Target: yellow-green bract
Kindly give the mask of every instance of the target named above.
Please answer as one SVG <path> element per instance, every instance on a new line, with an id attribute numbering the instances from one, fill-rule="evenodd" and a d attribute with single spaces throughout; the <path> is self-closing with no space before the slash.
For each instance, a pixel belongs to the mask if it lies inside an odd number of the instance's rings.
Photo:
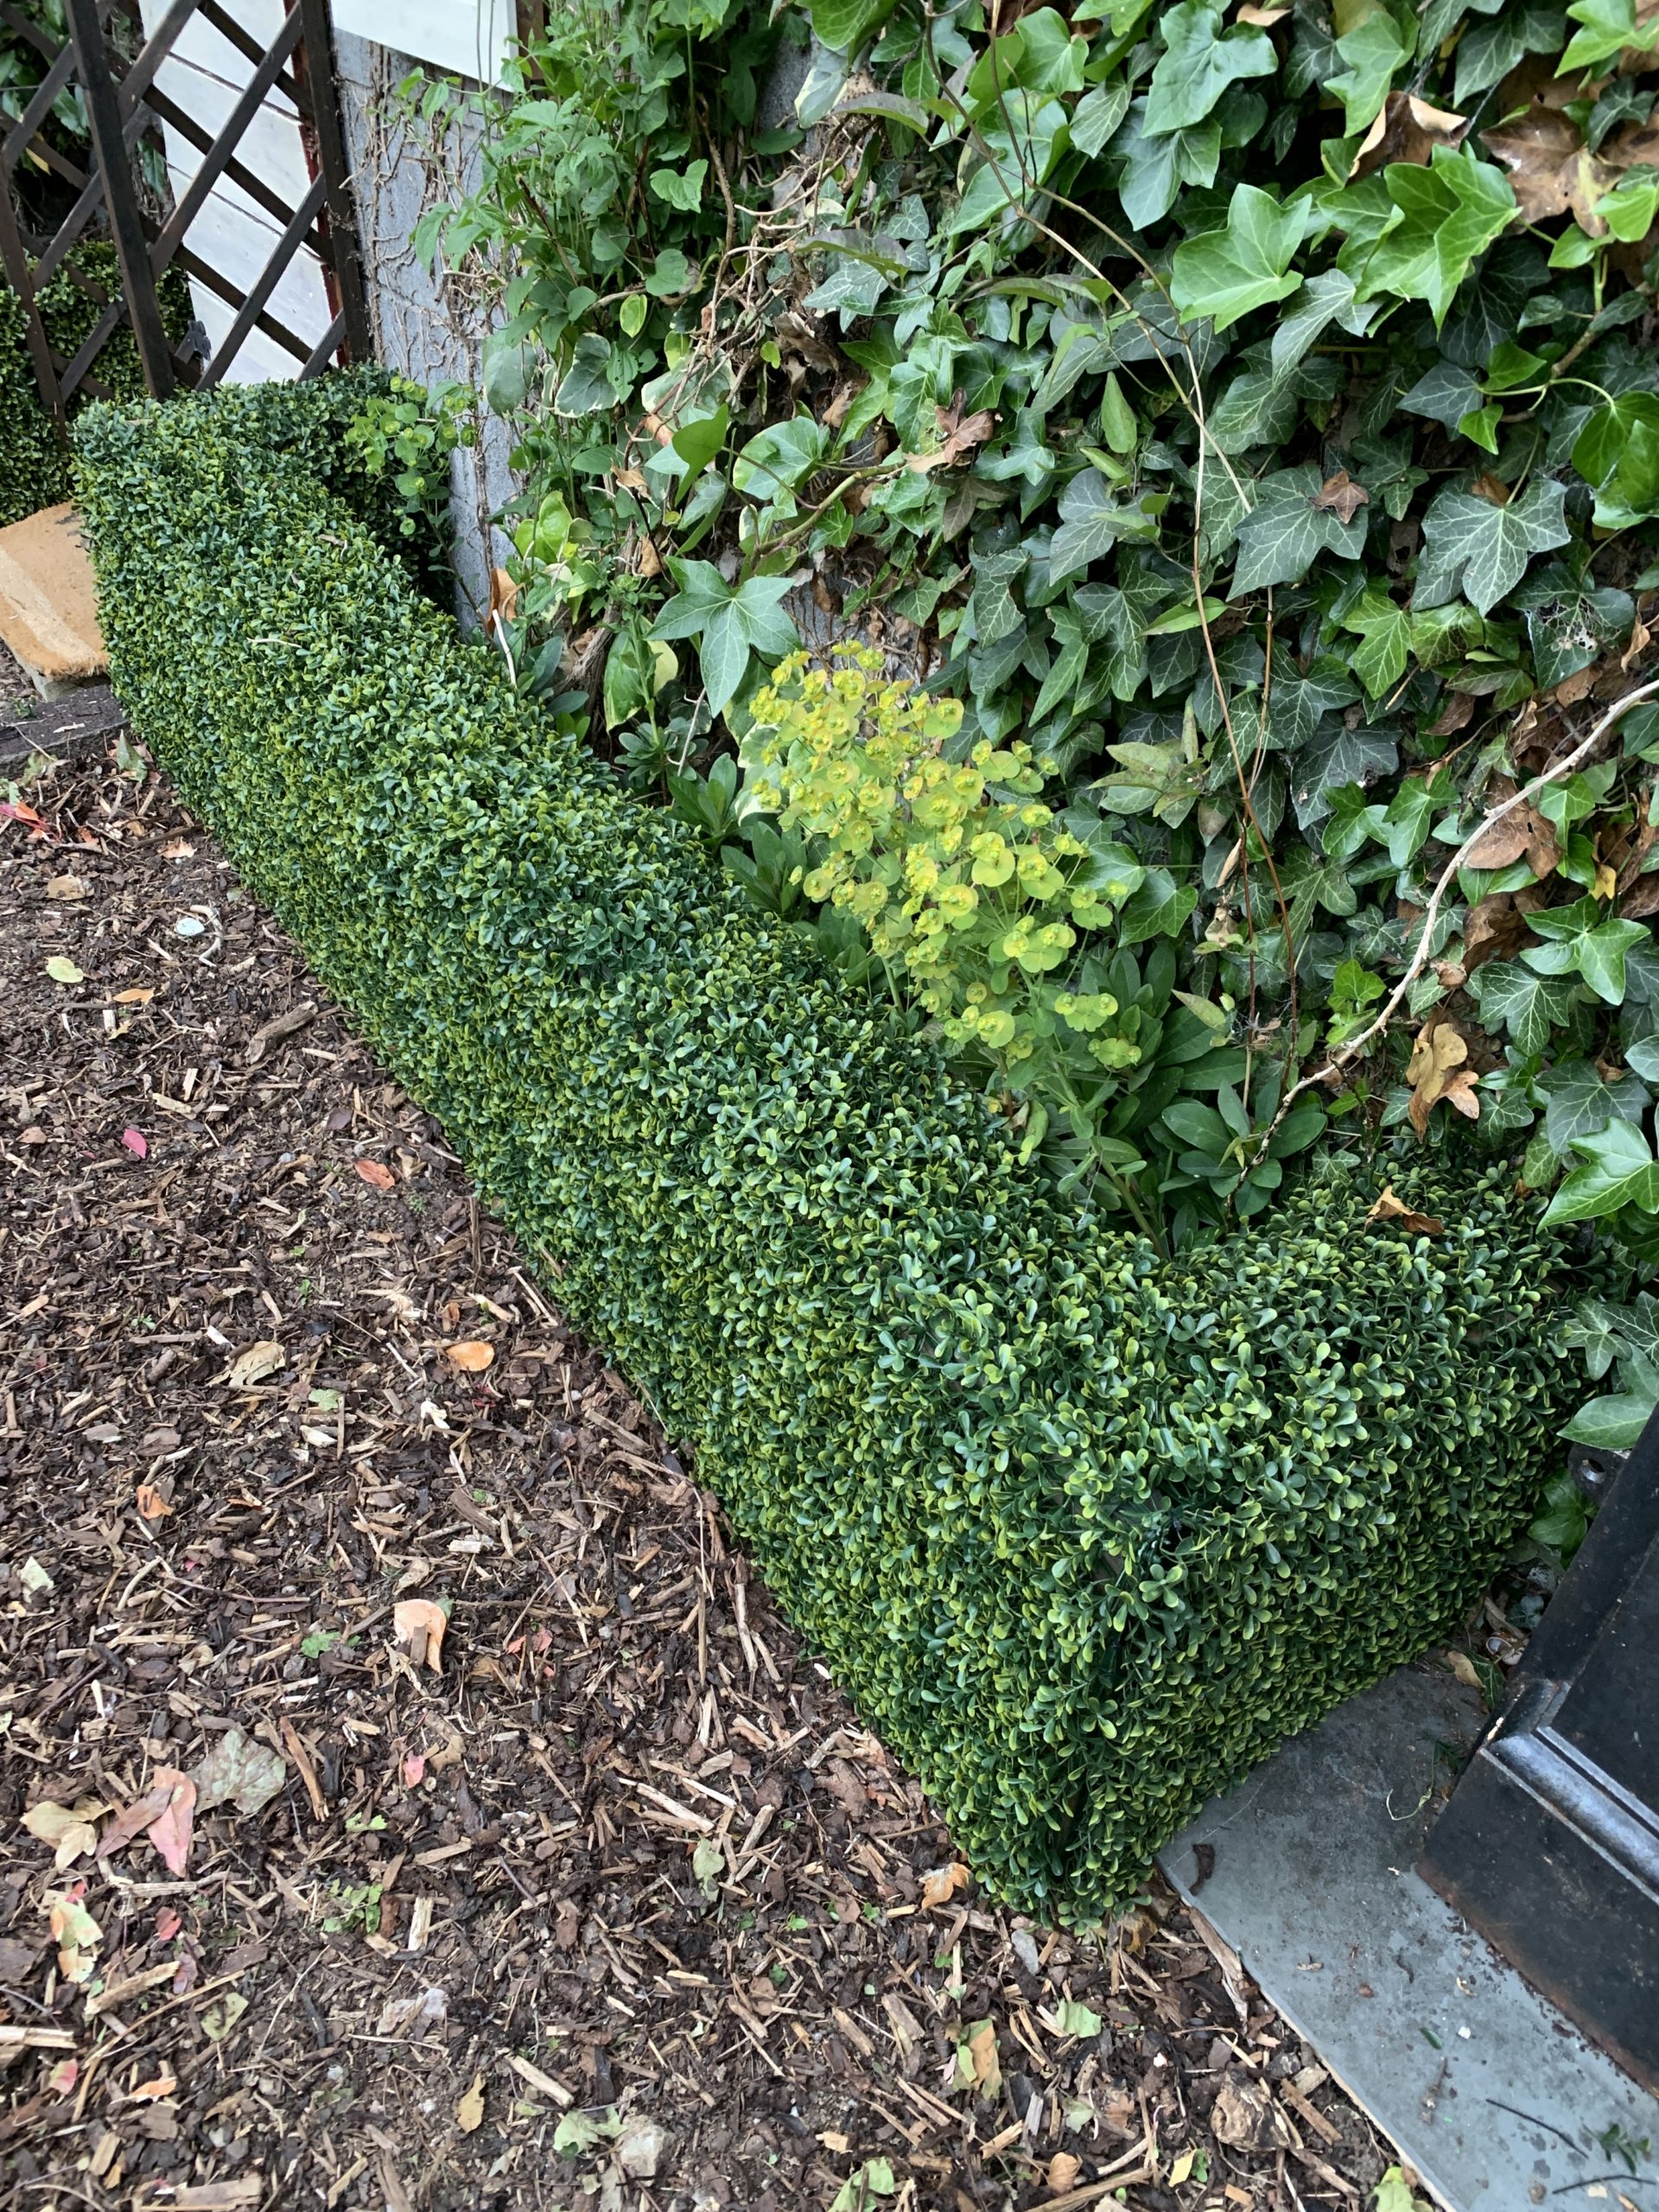
<path id="1" fill-rule="evenodd" d="M 1395 1177 L 1402 1197 L 1446 1220 L 1438 1239 L 1361 1226 L 1374 1189 L 1362 1179 L 1309 1182 L 1255 1232 L 1170 1263 L 1055 1194 L 901 1014 L 849 993 L 790 929 L 748 908 L 680 825 L 641 806 L 511 693 L 494 658 L 416 593 L 338 439 L 365 389 L 351 378 L 83 418 L 81 485 L 117 686 L 141 732 L 399 1078 L 442 1122 L 566 1310 L 649 1390 L 789 1611 L 872 1723 L 927 1784 L 983 1880 L 1020 1906 L 1077 1918 L 1128 1895 L 1155 1848 L 1205 1796 L 1455 1622 L 1532 1508 L 1571 1384 L 1548 1344 L 1549 1249 L 1497 1171 L 1460 1190 Z"/>

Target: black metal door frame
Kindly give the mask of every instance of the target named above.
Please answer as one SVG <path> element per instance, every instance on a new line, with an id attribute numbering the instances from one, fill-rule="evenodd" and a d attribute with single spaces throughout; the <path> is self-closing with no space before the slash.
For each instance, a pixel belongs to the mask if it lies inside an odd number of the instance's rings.
<path id="1" fill-rule="evenodd" d="M 63 47 L 8 0 L 0 0 L 0 22 L 33 43 L 49 67 L 22 117 L 0 137 L 0 272 L 23 304 L 29 353 L 44 405 L 60 424 L 75 392 L 103 395 L 91 367 L 120 323 L 130 324 L 148 390 L 165 398 L 182 383 L 210 387 L 225 375 L 255 327 L 292 355 L 303 378 L 340 359 L 367 359 L 373 350 L 353 214 L 327 0 L 289 0 L 282 28 L 267 50 L 214 0 L 176 0 L 147 40 L 136 0 L 64 0 L 71 41 Z M 255 66 L 222 130 L 214 137 L 156 87 L 156 74 L 187 24 L 198 14 Z M 121 276 L 118 295 L 103 298 L 95 328 L 71 360 L 55 353 L 40 315 L 37 295 L 96 222 L 112 241 Z M 222 177 L 234 183 L 283 227 L 264 268 L 246 293 L 188 248 L 187 232 Z M 239 143 L 273 87 L 294 103 L 314 181 L 295 208 L 237 158 Z M 173 348 L 163 325 L 156 283 L 174 264 L 233 306 L 232 325 L 207 365 Z M 134 153 L 141 138 L 166 123 L 204 156 L 175 206 L 157 221 L 145 214 L 134 177 Z M 333 314 L 328 331 L 313 346 L 270 314 L 268 302 L 284 271 L 307 245 L 318 255 Z M 51 238 L 32 238 L 20 220 L 11 186 L 20 162 L 31 157 L 76 191 L 75 203 Z M 85 172 L 49 143 L 44 130 L 54 99 L 78 82 L 86 108 L 91 146 Z M 109 33 L 118 19 L 135 27 L 143 41 L 136 60 L 124 67 Z"/>

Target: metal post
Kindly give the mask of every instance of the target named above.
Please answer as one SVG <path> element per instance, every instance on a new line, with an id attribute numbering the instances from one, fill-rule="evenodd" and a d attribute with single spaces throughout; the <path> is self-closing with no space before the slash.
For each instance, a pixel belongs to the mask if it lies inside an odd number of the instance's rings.
<path id="1" fill-rule="evenodd" d="M 327 0 L 300 0 L 305 82 L 316 140 L 318 162 L 326 193 L 329 254 L 349 360 L 365 361 L 373 358 L 374 346 L 365 292 L 343 130 Z"/>
<path id="2" fill-rule="evenodd" d="M 176 386 L 174 365 L 161 315 L 150 257 L 129 163 L 119 104 L 105 46 L 98 0 L 65 0 L 92 143 L 137 351 L 148 388 L 157 399 L 170 397 Z"/>

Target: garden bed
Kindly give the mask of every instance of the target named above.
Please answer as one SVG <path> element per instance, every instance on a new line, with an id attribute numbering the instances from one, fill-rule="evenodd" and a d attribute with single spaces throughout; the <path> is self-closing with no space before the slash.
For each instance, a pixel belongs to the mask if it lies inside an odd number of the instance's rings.
<path id="1" fill-rule="evenodd" d="M 29 786 L 41 823 L 0 826 L 0 959 L 9 997 L 0 1290 L 0 1558 L 7 1754 L 0 1850 L 0 2022 L 47 2036 L 0 2075 L 0 2176 L 17 2201 L 204 2205 L 531 2206 L 610 2171 L 611 2136 L 566 2163 L 552 2148 L 564 2107 L 663 2130 L 657 2175 L 629 2189 L 627 2208 L 821 2206 L 880 2159 L 912 2212 L 1002 2212 L 1116 2171 L 1142 2212 L 1355 2203 L 1387 2157 L 1307 2052 L 1157 1887 L 1102 1940 L 1052 1935 L 1001 1911 L 970 1883 L 926 1905 L 928 1876 L 957 1862 L 933 1811 L 792 1634 L 647 1413 L 536 1292 L 528 1261 L 480 1201 L 432 1122 L 399 1091 L 166 784 L 91 766 Z M 145 1844 L 86 1866 L 104 1985 L 159 1976 L 99 2015 L 53 1968 L 41 1897 L 81 1872 L 16 1823 L 26 1803 L 132 1801 L 163 1766 L 194 1767 L 232 1722 L 285 1758 L 282 1790 L 263 1812 L 201 1816 L 180 1878 Z M 414 1673 L 389 1613 L 404 1580 L 452 1607 L 438 1672 Z M 710 1897 L 694 1867 L 702 1819 L 734 1842 Z M 238 1390 L 226 1371 L 254 1343 L 276 1343 L 283 1366 Z M 986 2075 L 988 2019 L 1001 2082 L 993 2095 L 955 2086 L 960 2047 Z M 454 1342 L 488 1343 L 491 1365 L 469 1376 L 444 1353 Z M 1099 2018 L 1097 2032 L 1056 2032 L 1068 1999 Z M 18 1594 L 31 1558 L 54 1583 L 45 1599 Z M 170 1510 L 147 1520 L 136 1503 L 143 1479 Z M 361 1912 L 372 1883 L 383 1891 L 372 1943 Z M 88 980 L 60 984 L 45 962 L 70 960 Z"/>
<path id="2" fill-rule="evenodd" d="M 1199 1802 L 1296 1730 L 1453 1625 L 1532 1509 L 1568 1382 L 1542 1324 L 1554 1302 L 1551 1249 L 1497 1168 L 1460 1188 L 1395 1174 L 1439 1229 L 1378 1210 L 1380 1172 L 1338 1169 L 1287 1198 L 1268 1229 L 1167 1261 L 1055 1191 L 986 1106 L 956 1089 L 916 1022 L 830 973 L 797 932 L 751 911 L 684 828 L 639 807 L 505 683 L 499 661 L 417 595 L 335 436 L 362 389 L 352 383 L 88 419 L 85 492 L 117 688 L 181 785 L 537 1259 L 543 1285 L 645 1390 L 836 1677 L 931 1789 L 980 1876 L 1015 1903 L 1082 1919 L 1132 1894 L 1154 1848 Z"/>

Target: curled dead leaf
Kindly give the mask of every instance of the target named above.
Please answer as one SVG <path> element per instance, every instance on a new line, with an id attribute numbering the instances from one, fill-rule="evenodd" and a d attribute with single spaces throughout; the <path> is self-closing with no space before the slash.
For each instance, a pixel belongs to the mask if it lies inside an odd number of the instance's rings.
<path id="1" fill-rule="evenodd" d="M 1468 119 L 1465 115 L 1438 109 L 1415 95 L 1391 92 L 1358 148 L 1350 172 L 1351 177 L 1364 176 L 1388 165 L 1398 163 L 1429 164 L 1435 146 L 1457 147 L 1466 130 Z"/>
<path id="2" fill-rule="evenodd" d="M 1479 1100 L 1476 1094 L 1477 1073 L 1463 1065 L 1468 1058 L 1468 1043 L 1449 1020 L 1429 1020 L 1416 1035 L 1405 1077 L 1414 1090 L 1407 1115 L 1419 1138 L 1426 1136 L 1429 1114 L 1435 1104 L 1443 1102 L 1471 1121 L 1479 1119 Z"/>
<path id="3" fill-rule="evenodd" d="M 483 1372 L 493 1364 L 495 1357 L 495 1348 L 486 1340 L 467 1339 L 456 1342 L 445 1347 L 445 1357 L 459 1371 L 472 1374 Z"/>
<path id="4" fill-rule="evenodd" d="M 148 1482 L 142 1482 L 136 1486 L 135 1504 L 142 1518 L 148 1522 L 154 1522 L 174 1515 L 175 1509 L 157 1487 Z"/>
<path id="5" fill-rule="evenodd" d="M 960 461 L 992 435 L 996 417 L 990 410 L 982 410 L 963 416 L 964 396 L 959 390 L 953 396 L 950 408 L 935 408 L 936 424 L 943 443 L 937 450 L 928 454 L 909 455 L 906 466 L 912 473 L 925 474 Z"/>
<path id="6" fill-rule="evenodd" d="M 930 1871 L 923 1876 L 920 1903 L 925 1909 L 945 1906 L 959 1891 L 968 1889 L 971 1880 L 970 1869 L 961 1861 L 952 1861 Z"/>
<path id="7" fill-rule="evenodd" d="M 1047 2187 L 1056 2193 L 1070 2190 L 1075 2184 L 1082 2170 L 1080 2161 L 1070 2153 L 1060 2152 L 1054 2154 L 1049 2161 L 1045 2177 Z"/>
<path id="8" fill-rule="evenodd" d="M 232 1388 L 239 1389 L 251 1387 L 274 1374 L 284 1365 L 287 1357 L 284 1347 L 278 1340 L 261 1340 L 250 1346 L 239 1355 L 229 1371 L 228 1380 Z"/>
<path id="9" fill-rule="evenodd" d="M 1411 1209 L 1397 1198 L 1390 1186 L 1386 1186 L 1365 1217 L 1364 1226 L 1373 1226 L 1386 1222 L 1396 1222 L 1410 1233 L 1437 1236 L 1444 1233 L 1444 1221 Z"/>
<path id="10" fill-rule="evenodd" d="M 1506 172 L 1522 218 L 1529 222 L 1547 221 L 1570 211 L 1588 235 L 1605 236 L 1607 221 L 1595 212 L 1597 200 L 1618 181 L 1618 172 L 1588 151 L 1575 123 L 1560 111 L 1537 102 L 1515 119 L 1480 133 L 1481 141 Z"/>
<path id="11" fill-rule="evenodd" d="M 156 1786 L 168 1785 L 168 1799 L 163 1809 L 147 1831 L 149 1838 L 172 1874 L 181 1878 L 186 1872 L 193 1835 L 194 1813 L 197 1794 L 195 1783 L 177 1770 L 163 1769 L 157 1773 Z"/>
<path id="12" fill-rule="evenodd" d="M 1310 503 L 1313 510 L 1333 512 L 1344 525 L 1351 523 L 1359 508 L 1369 504 L 1370 494 L 1363 486 L 1354 481 L 1345 469 L 1338 471 L 1323 483 L 1319 492 Z"/>
<path id="13" fill-rule="evenodd" d="M 484 2077 L 480 2074 L 475 2076 L 471 2085 L 460 2100 L 456 2110 L 456 2124 L 462 2133 L 473 2133 L 482 2125 L 485 2115 Z"/>
<path id="14" fill-rule="evenodd" d="M 364 1181 L 382 1192 L 389 1192 L 395 1188 L 396 1178 L 392 1172 L 380 1162 L 365 1159 L 359 1159 L 354 1163 L 357 1173 Z"/>
<path id="15" fill-rule="evenodd" d="M 441 1649 L 448 1618 L 436 1601 L 411 1598 L 397 1603 L 393 1609 L 393 1631 L 399 1643 L 408 1646 L 416 1665 L 423 1662 L 434 1671 L 441 1671 Z"/>

